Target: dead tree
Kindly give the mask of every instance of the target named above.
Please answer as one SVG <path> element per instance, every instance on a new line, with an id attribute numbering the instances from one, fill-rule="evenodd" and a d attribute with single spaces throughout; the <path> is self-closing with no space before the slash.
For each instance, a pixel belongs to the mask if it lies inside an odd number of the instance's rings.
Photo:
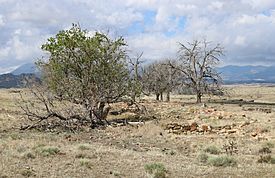
<path id="1" fill-rule="evenodd" d="M 201 103 L 201 99 L 204 94 L 210 94 L 219 90 L 221 90 L 221 84 L 222 80 L 219 73 L 215 70 L 215 66 L 217 65 L 220 60 L 220 58 L 223 54 L 224 49 L 218 44 L 212 47 L 211 43 L 205 40 L 201 41 L 196 40 L 191 43 L 187 43 L 187 45 L 180 43 L 180 49 L 178 53 L 177 65 L 170 63 L 170 66 L 174 69 L 178 71 L 182 74 L 182 81 L 184 85 L 192 89 L 195 94 L 197 99 L 197 103 Z"/>
<path id="2" fill-rule="evenodd" d="M 173 90 L 173 89 L 179 85 L 179 72 L 170 67 L 169 64 L 174 63 L 169 60 L 162 60 L 164 61 L 155 62 L 146 67 L 145 68 L 143 75 L 143 80 L 145 88 L 148 92 L 154 93 L 156 97 L 156 100 L 160 100 L 163 101 L 163 96 L 165 92 L 166 94 L 166 100 L 170 102 L 170 94 Z"/>

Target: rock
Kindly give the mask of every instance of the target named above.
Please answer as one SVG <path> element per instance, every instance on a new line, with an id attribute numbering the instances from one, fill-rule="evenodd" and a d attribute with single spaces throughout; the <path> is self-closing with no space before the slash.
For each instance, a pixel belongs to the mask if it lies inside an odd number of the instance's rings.
<path id="1" fill-rule="evenodd" d="M 226 129 L 224 129 L 224 128 L 220 130 L 219 133 L 226 133 L 227 132 Z"/>
<path id="2" fill-rule="evenodd" d="M 191 133 L 192 131 L 196 131 L 198 126 L 199 125 L 195 122 L 194 122 L 190 125 L 190 129 Z"/>
<path id="3" fill-rule="evenodd" d="M 211 126 L 207 125 L 202 125 L 201 128 L 203 132 L 207 132 L 211 130 Z"/>
<path id="4" fill-rule="evenodd" d="M 225 129 L 229 130 L 233 127 L 231 125 L 226 125 L 222 127 Z"/>
<path id="5" fill-rule="evenodd" d="M 255 137 L 259 134 L 255 132 L 250 135 L 254 137 Z"/>
<path id="6" fill-rule="evenodd" d="M 184 125 L 183 127 L 182 125 L 182 129 L 185 133 L 186 132 L 191 130 L 191 126 L 189 125 Z"/>
<path id="7" fill-rule="evenodd" d="M 244 127 L 245 126 L 250 125 L 250 122 L 246 121 L 244 122 L 240 125 L 240 127 Z"/>
<path id="8" fill-rule="evenodd" d="M 227 130 L 228 135 L 229 134 L 235 133 L 239 130 L 235 129 L 230 129 L 232 130 Z"/>

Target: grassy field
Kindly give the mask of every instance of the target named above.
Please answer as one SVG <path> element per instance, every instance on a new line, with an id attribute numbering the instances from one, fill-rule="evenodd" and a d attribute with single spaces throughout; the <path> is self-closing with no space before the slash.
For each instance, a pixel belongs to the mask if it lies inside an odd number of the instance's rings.
<path id="1" fill-rule="evenodd" d="M 102 177 L 141 177 L 212 177 L 275 177 L 275 106 L 270 105 L 220 104 L 209 103 L 197 105 L 191 103 L 195 101 L 195 97 L 190 95 L 180 96 L 173 96 L 171 102 L 156 102 L 151 98 L 146 98 L 143 104 L 150 113 L 154 113 L 155 118 L 139 125 L 111 126 L 104 129 L 87 130 L 79 133 L 61 132 L 44 132 L 33 130 L 21 131 L 20 127 L 29 122 L 22 116 L 22 112 L 18 106 L 19 96 L 17 92 L 2 89 L 0 93 L 0 178 L 19 177 Z M 275 87 L 265 86 L 244 86 L 226 86 L 230 92 L 230 97 L 226 95 L 223 99 L 237 99 L 252 100 L 256 102 L 275 103 Z M 109 116 L 109 120 L 115 117 L 127 117 L 125 116 Z M 204 101 L 210 99 L 206 97 Z"/>

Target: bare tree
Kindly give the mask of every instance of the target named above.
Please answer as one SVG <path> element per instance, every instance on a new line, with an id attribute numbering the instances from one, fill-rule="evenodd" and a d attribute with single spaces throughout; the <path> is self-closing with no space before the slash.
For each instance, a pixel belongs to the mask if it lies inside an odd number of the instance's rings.
<path id="1" fill-rule="evenodd" d="M 182 82 L 188 87 L 189 87 L 196 93 L 197 103 L 201 103 L 201 99 L 204 94 L 210 94 L 216 92 L 221 89 L 221 84 L 222 80 L 219 74 L 215 69 L 215 67 L 219 62 L 224 50 L 219 44 L 212 46 L 212 43 L 208 42 L 205 40 L 201 41 L 195 40 L 195 41 L 187 43 L 187 45 L 180 43 L 180 49 L 178 55 L 177 65 L 170 63 L 170 66 L 177 71 L 181 72 L 182 76 Z"/>
<path id="2" fill-rule="evenodd" d="M 166 93 L 166 100 L 170 102 L 170 94 L 175 87 L 179 85 L 179 72 L 176 70 L 170 67 L 169 64 L 174 64 L 174 62 L 170 60 L 165 60 L 161 61 L 158 61 L 151 64 L 144 69 L 143 76 L 144 89 L 156 95 L 156 100 L 160 100 L 163 101 L 163 94 Z"/>
<path id="3" fill-rule="evenodd" d="M 143 52 L 141 53 L 136 55 L 136 57 L 130 58 L 129 57 L 130 79 L 130 87 L 129 94 L 131 98 L 132 102 L 136 102 L 136 98 L 141 96 L 142 92 L 142 88 L 143 88 L 142 84 L 142 80 L 141 73 L 142 69 L 141 64 L 144 62 L 141 60 L 143 53 Z"/>

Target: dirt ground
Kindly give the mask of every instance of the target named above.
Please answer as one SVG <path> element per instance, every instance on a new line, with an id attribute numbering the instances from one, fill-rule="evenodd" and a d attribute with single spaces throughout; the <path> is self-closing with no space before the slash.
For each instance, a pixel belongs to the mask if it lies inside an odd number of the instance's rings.
<path id="1" fill-rule="evenodd" d="M 195 100 L 194 96 L 189 95 L 179 96 L 172 96 L 172 102 L 157 102 L 150 98 L 145 98 L 142 104 L 146 107 L 149 112 L 154 115 L 153 119 L 135 124 L 115 126 L 110 126 L 105 129 L 92 129 L 77 133 L 63 132 L 44 132 L 33 130 L 20 131 L 20 127 L 28 122 L 23 116 L 18 104 L 19 96 L 17 90 L 3 88 L 0 92 L 0 178 L 19 177 L 93 177 L 97 178 L 114 177 L 140 178 L 147 177 L 246 177 L 275 177 L 275 106 L 271 105 L 236 104 L 222 104 L 208 103 L 209 96 L 204 98 L 205 104 L 192 104 Z M 275 86 L 248 85 L 240 86 L 226 86 L 231 96 L 217 97 L 210 99 L 227 100 L 231 99 L 254 100 L 251 102 L 275 103 Z M 224 162 L 217 164 L 212 160 L 216 157 L 233 159 L 234 164 Z M 164 169 L 154 168 L 153 172 L 149 170 L 150 165 L 161 165 Z M 109 119 L 113 119 L 125 116 L 109 116 Z M 201 158 L 207 154 L 206 161 Z M 267 157 L 271 160 L 263 161 Z M 161 174 L 155 174 L 158 170 Z"/>

